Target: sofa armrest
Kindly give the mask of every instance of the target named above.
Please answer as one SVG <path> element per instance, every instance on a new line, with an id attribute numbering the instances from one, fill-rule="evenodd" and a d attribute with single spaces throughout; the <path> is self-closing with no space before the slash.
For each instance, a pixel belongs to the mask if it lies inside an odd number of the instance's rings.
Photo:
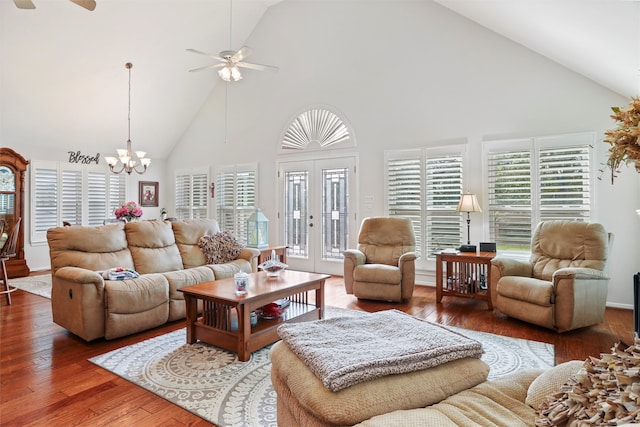
<path id="1" fill-rule="evenodd" d="M 344 251 L 344 277 L 345 287 L 347 294 L 353 294 L 353 272 L 356 266 L 365 264 L 366 260 L 364 253 L 356 249 L 348 249 Z"/>
<path id="2" fill-rule="evenodd" d="M 60 268 L 56 271 L 54 283 L 57 281 L 61 281 L 95 286 L 99 293 L 102 293 L 104 286 L 104 279 L 98 272 L 82 268 L 69 266 Z"/>
<path id="3" fill-rule="evenodd" d="M 404 301 L 412 297 L 415 285 L 415 260 L 418 258 L 415 252 L 406 252 L 399 257 L 398 266 L 402 274 L 401 289 L 401 299 Z"/>
<path id="4" fill-rule="evenodd" d="M 105 332 L 105 281 L 98 272 L 81 268 L 68 266 L 59 268 L 52 276 L 52 289 L 51 302 L 53 322 L 67 329 L 76 335 L 88 341 L 103 337 Z"/>
<path id="5" fill-rule="evenodd" d="M 588 268 L 572 267 L 568 267 L 564 268 L 557 269 L 553 274 L 553 282 L 556 283 L 560 279 L 588 280 L 592 279 L 599 280 L 609 280 L 609 277 L 606 272 L 600 270 Z"/>
<path id="6" fill-rule="evenodd" d="M 554 287 L 555 303 L 555 323 L 554 327 L 558 332 L 562 332 L 603 322 L 605 313 L 608 290 L 609 276 L 604 271 L 593 269 L 568 267 L 559 269 L 553 274 L 552 282 Z"/>
<path id="7" fill-rule="evenodd" d="M 528 261 L 501 256 L 497 256 L 491 260 L 491 265 L 497 268 L 492 269 L 492 274 L 498 271 L 498 276 L 491 279 L 498 279 L 505 276 L 510 276 L 533 277 L 533 265 Z"/>
<path id="8" fill-rule="evenodd" d="M 399 258 L 398 262 L 398 266 L 402 271 L 403 265 L 403 264 L 407 262 L 414 261 L 418 258 L 415 252 L 407 252 L 403 254 Z"/>
<path id="9" fill-rule="evenodd" d="M 258 259 L 261 252 L 260 250 L 255 248 L 246 247 L 242 249 L 242 250 L 238 256 L 238 259 L 244 259 L 248 261 L 251 265 L 251 269 L 254 273 L 258 271 Z"/>

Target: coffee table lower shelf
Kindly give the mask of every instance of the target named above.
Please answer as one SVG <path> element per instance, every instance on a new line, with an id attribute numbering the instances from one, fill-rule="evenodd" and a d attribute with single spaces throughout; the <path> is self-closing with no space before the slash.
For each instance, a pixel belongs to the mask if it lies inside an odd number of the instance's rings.
<path id="1" fill-rule="evenodd" d="M 273 319 L 258 318 L 257 325 L 251 326 L 249 336 L 246 342 L 238 321 L 237 330 L 224 329 L 205 323 L 202 315 L 193 325 L 194 337 L 188 341 L 192 343 L 200 340 L 237 353 L 240 361 L 245 361 L 249 359 L 251 353 L 279 340 L 276 328 L 281 324 L 289 322 L 296 322 L 317 320 L 322 318 L 321 309 L 314 305 L 291 302 L 286 312 L 282 315 Z"/>

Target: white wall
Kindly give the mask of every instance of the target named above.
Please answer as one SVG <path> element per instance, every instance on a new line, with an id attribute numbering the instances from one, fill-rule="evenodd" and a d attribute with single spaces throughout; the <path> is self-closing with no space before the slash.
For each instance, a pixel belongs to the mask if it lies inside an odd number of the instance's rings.
<path id="1" fill-rule="evenodd" d="M 211 94 L 167 162 L 168 180 L 173 180 L 171 170 L 258 161 L 260 166 L 259 205 L 269 218 L 277 218 L 275 168 L 280 137 L 294 114 L 307 106 L 322 104 L 333 106 L 343 113 L 354 129 L 357 145 L 360 166 L 358 211 L 367 215 L 384 215 L 383 150 L 439 145 L 440 141 L 468 139 L 470 159 L 480 159 L 482 140 L 522 136 L 534 136 L 587 131 L 594 131 L 599 139 L 594 150 L 602 163 L 607 148 L 600 138 L 615 123 L 609 118 L 610 106 L 626 106 L 628 100 L 567 69 L 433 3 L 409 1 L 289 2 L 285 1 L 269 9 L 247 42 L 256 52 L 248 60 L 280 66 L 278 73 L 246 71 L 244 79 L 229 86 L 227 144 L 224 135 L 224 84 L 219 84 Z M 640 206 L 639 175 L 630 169 L 624 171 L 613 187 L 606 178 L 597 184 L 594 218 L 616 234 L 610 267 L 612 279 L 608 298 L 610 305 L 630 307 L 632 274 L 640 268 L 640 218 L 634 213 Z M 480 161 L 470 168 L 469 191 L 478 192 L 483 203 Z M 472 220 L 472 235 L 487 240 L 487 229 L 477 217 Z M 425 282 L 433 283 L 431 271 L 422 275 Z M 272 243 L 278 243 L 279 237 L 271 234 Z"/>

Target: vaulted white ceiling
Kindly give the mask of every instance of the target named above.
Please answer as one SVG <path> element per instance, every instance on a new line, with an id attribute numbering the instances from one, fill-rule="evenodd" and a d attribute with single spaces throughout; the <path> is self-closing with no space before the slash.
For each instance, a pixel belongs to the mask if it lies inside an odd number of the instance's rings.
<path id="1" fill-rule="evenodd" d="M 185 51 L 187 47 L 215 53 L 231 48 L 237 50 L 245 43 L 265 12 L 280 0 L 237 0 L 233 2 L 232 37 L 229 41 L 229 2 L 225 0 L 98 0 L 95 11 L 89 12 L 66 0 L 34 0 L 36 10 L 18 10 L 11 0 L 0 0 L 0 145 L 18 148 L 22 142 L 34 146 L 58 146 L 64 150 L 80 148 L 88 153 L 109 153 L 125 144 L 127 133 L 128 74 L 123 64 L 132 61 L 131 112 L 131 135 L 135 149 L 145 149 L 151 158 L 165 158 L 185 131 L 206 97 L 219 80 L 215 72 L 188 73 L 189 69 L 212 63 L 209 59 Z M 640 2 L 612 0 L 434 0 L 439 4 L 565 66 L 626 97 L 640 95 Z M 270 65 L 271 60 L 256 53 L 249 59 Z M 256 71 L 248 70 L 244 78 Z M 314 0 L 283 0 L 305 2 Z"/>

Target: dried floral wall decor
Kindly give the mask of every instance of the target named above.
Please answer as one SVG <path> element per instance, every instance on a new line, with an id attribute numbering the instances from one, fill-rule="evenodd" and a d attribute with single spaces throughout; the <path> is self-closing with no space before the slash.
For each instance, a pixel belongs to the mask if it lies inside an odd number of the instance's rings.
<path id="1" fill-rule="evenodd" d="M 610 117 L 617 121 L 617 128 L 609 131 L 605 132 L 604 142 L 610 144 L 609 155 L 606 166 L 611 172 L 611 182 L 613 183 L 619 172 L 619 168 L 622 163 L 630 164 L 633 163 L 637 171 L 640 173 L 640 98 L 632 98 L 630 105 L 626 108 L 612 107 L 614 114 Z"/>

